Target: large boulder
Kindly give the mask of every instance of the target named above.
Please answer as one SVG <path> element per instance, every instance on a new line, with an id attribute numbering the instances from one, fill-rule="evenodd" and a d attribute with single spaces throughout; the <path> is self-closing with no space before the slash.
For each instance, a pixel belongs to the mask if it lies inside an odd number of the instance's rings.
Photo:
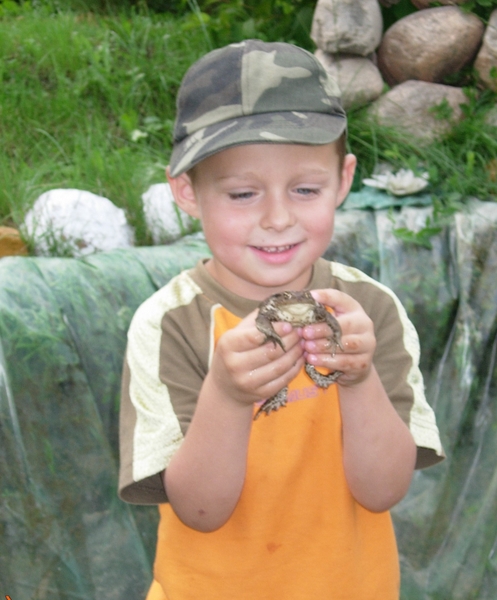
<path id="1" fill-rule="evenodd" d="M 457 72 L 472 61 L 480 45 L 483 36 L 484 26 L 481 20 L 473 14 L 467 13 L 454 6 L 442 6 L 413 13 L 394 23 L 385 34 L 378 51 L 378 65 L 383 76 L 391 86 L 409 80 L 419 80 L 428 82 L 439 83 L 447 76 Z"/>
<path id="2" fill-rule="evenodd" d="M 353 107 L 358 107 L 366 105 L 375 100 L 380 96 L 383 90 L 384 82 L 378 69 L 369 58 L 354 56 L 345 56 L 329 54 L 318 49 L 315 54 L 327 71 L 337 82 L 342 94 L 342 103 L 345 109 L 347 110 Z"/>
<path id="3" fill-rule="evenodd" d="M 184 235 L 193 231 L 194 227 L 194 220 L 177 206 L 168 183 L 158 183 L 150 186 L 146 192 L 142 195 L 143 209 L 146 223 L 153 240 L 154 245 L 166 244 L 178 239 Z"/>
<path id="4" fill-rule="evenodd" d="M 404 131 L 420 141 L 429 142 L 449 131 L 453 123 L 462 119 L 463 115 L 460 105 L 468 101 L 462 89 L 440 84 L 411 80 L 398 85 L 382 96 L 369 107 L 369 113 L 380 125 L 394 127 Z M 439 111 L 434 110 L 438 106 L 442 107 Z M 440 118 L 447 112 L 446 118 Z"/>
<path id="5" fill-rule="evenodd" d="M 124 210 L 117 207 L 108 199 L 85 190 L 73 189 L 53 189 L 41 194 L 27 213 L 23 225 L 26 237 L 32 241 L 37 255 L 44 256 L 65 256 L 80 257 L 96 252 L 128 247 L 134 245 L 134 231 L 127 222 Z"/>
<path id="6" fill-rule="evenodd" d="M 483 39 L 483 43 L 475 62 L 474 66 L 477 71 L 480 78 L 487 87 L 497 92 L 497 8 L 491 15 Z"/>
<path id="7" fill-rule="evenodd" d="M 380 43 L 383 29 L 383 23 L 380 6 L 376 0 L 318 0 L 315 11 L 312 25 L 311 36 L 318 48 L 329 53 L 336 54 L 340 53 L 366 56 L 374 51 Z"/>

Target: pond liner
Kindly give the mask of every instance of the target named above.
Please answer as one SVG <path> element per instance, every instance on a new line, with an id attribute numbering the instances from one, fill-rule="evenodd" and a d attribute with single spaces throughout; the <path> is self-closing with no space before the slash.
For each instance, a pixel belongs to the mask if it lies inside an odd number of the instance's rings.
<path id="1" fill-rule="evenodd" d="M 130 249 L 94 255 L 84 259 L 8 258 L 0 260 L 0 473 L 2 500 L 0 519 L 0 587 L 15 600 L 37 597 L 126 599 L 143 597 L 151 580 L 151 567 L 155 550 L 156 508 L 128 506 L 116 498 L 118 462 L 117 431 L 121 367 L 129 322 L 138 305 L 182 269 L 192 266 L 209 251 L 200 237 L 189 237 L 169 246 Z M 337 213 L 334 239 L 324 256 L 360 268 L 396 291 L 420 335 L 422 356 L 421 363 L 428 401 L 434 407 L 447 459 L 435 467 L 415 473 L 409 493 L 392 511 L 398 542 L 402 574 L 402 600 L 469 599 L 494 600 L 497 587 L 497 364 L 497 203 L 474 201 L 431 239 L 431 248 L 406 242 L 394 235 L 395 228 L 421 228 L 431 214 L 430 207 L 406 206 L 399 210 L 350 210 Z"/>

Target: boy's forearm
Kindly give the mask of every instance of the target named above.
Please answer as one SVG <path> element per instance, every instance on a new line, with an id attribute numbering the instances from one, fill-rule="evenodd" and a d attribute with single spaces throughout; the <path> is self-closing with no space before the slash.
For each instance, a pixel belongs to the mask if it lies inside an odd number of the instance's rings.
<path id="1" fill-rule="evenodd" d="M 387 510 L 400 501 L 407 492 L 413 473 L 416 456 L 416 446 L 409 430 L 395 410 L 387 396 L 376 370 L 372 368 L 367 378 L 355 386 L 340 386 L 340 398 L 343 428 L 344 464 L 347 480 L 352 493 L 356 500 L 367 509 L 376 512 Z"/>
<path id="2" fill-rule="evenodd" d="M 198 399 L 197 407 L 183 444 L 173 458 L 164 475 L 164 482 L 169 500 L 178 517 L 188 526 L 201 531 L 213 531 L 223 525 L 231 515 L 239 499 L 245 478 L 248 442 L 252 425 L 253 409 L 252 405 L 243 405 L 223 396 L 211 377 L 207 376 Z"/>

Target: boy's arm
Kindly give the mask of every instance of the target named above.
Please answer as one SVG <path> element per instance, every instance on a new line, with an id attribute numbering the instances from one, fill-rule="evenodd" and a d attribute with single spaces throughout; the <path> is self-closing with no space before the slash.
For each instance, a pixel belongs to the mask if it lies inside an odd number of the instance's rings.
<path id="1" fill-rule="evenodd" d="M 416 457 L 416 446 L 409 430 L 398 414 L 390 401 L 373 364 L 373 356 L 376 345 L 373 323 L 356 300 L 342 292 L 330 289 L 313 292 L 313 296 L 319 301 L 333 308 L 342 328 L 342 344 L 345 352 L 330 353 L 330 344 L 326 338 L 328 334 L 327 325 L 315 325 L 303 328 L 302 334 L 305 340 L 306 360 L 316 366 L 322 366 L 334 371 L 338 370 L 344 373 L 337 381 L 340 387 L 340 402 L 342 419 L 345 474 L 352 494 L 357 501 L 366 508 L 376 512 L 387 510 L 397 503 L 407 492 L 413 473 Z"/>
<path id="2" fill-rule="evenodd" d="M 172 459 L 163 476 L 168 499 L 177 515 L 186 525 L 201 531 L 212 531 L 223 525 L 231 515 L 239 499 L 245 478 L 248 444 L 253 418 L 253 404 L 276 393 L 293 379 L 303 365 L 303 351 L 298 333 L 287 323 L 276 323 L 279 332 L 283 337 L 287 353 L 269 343 L 262 345 L 264 337 L 255 327 L 255 313 L 252 313 L 237 326 L 223 335 L 216 346 L 211 366 L 202 386 L 195 411 L 182 445 Z"/>

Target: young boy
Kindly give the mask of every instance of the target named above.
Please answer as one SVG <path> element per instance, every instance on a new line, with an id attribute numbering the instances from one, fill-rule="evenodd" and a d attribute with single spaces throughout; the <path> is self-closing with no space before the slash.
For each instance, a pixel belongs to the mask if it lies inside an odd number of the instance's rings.
<path id="1" fill-rule="evenodd" d="M 443 455 L 434 416 L 425 399 L 418 363 L 419 348 L 416 333 L 393 293 L 355 269 L 320 259 L 332 237 L 335 211 L 344 200 L 352 183 L 356 157 L 345 153 L 346 120 L 336 85 L 310 53 L 288 44 L 251 40 L 209 53 L 188 70 L 179 92 L 174 147 L 167 175 L 176 201 L 185 212 L 200 219 L 212 257 L 174 278 L 139 308 L 130 327 L 123 383 L 120 494 L 128 502 L 160 505 L 160 522 L 153 583 L 147 599 L 176 599 L 394 600 L 399 596 L 399 564 L 389 509 L 406 494 L 414 468 L 435 464 Z M 306 289 L 333 311 L 342 329 L 341 349 L 334 350 L 326 322 L 294 328 L 287 322 L 275 322 L 275 330 L 283 339 L 285 350 L 265 339 L 254 323 L 259 303 L 275 292 Z M 324 370 L 343 373 L 328 389 L 318 388 L 302 368 L 306 362 Z M 288 406 L 254 420 L 259 405 L 288 385 Z"/>

